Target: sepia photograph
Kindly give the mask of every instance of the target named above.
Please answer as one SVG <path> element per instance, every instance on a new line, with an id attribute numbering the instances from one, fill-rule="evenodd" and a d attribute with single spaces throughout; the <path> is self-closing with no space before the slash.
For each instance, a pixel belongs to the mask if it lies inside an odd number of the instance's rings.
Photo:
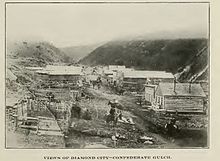
<path id="1" fill-rule="evenodd" d="M 7 2 L 5 6 L 5 105 L 5 149 L 12 149 L 210 149 L 210 30 L 210 6 L 209 2 L 193 3 L 186 3 L 176 2 L 170 3 L 138 2 L 63 2 L 57 3 L 45 2 Z"/>

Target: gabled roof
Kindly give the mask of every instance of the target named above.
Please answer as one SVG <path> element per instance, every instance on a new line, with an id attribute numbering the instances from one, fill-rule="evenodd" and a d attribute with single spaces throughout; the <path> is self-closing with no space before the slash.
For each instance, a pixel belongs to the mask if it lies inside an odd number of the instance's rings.
<path id="1" fill-rule="evenodd" d="M 124 78 L 147 78 L 145 79 L 150 78 L 174 78 L 173 74 L 172 73 L 168 73 L 164 71 L 130 71 L 128 72 L 124 72 Z"/>
<path id="2" fill-rule="evenodd" d="M 206 96 L 202 88 L 199 84 L 192 83 L 191 86 L 191 93 L 189 89 L 190 89 L 190 84 L 188 83 L 176 83 L 175 92 L 174 91 L 174 83 L 160 83 L 157 88 L 157 89 L 156 93 L 161 95 L 168 96 L 195 96 L 204 97 Z"/>

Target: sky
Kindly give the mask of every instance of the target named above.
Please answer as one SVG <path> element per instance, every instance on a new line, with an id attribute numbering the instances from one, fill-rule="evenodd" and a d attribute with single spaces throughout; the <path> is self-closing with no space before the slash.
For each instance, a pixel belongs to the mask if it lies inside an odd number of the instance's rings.
<path id="1" fill-rule="evenodd" d="M 136 4 L 132 3 L 126 4 L 77 4 L 75 3 L 71 4 L 7 4 L 6 13 L 6 32 L 7 40 L 23 40 L 27 41 L 31 40 L 36 41 L 47 41 L 52 43 L 58 47 L 72 46 L 92 44 L 109 41 L 117 39 L 127 39 L 137 37 L 160 38 L 194 38 L 207 37 L 208 33 L 208 4 L 204 3 L 170 3 L 166 4 L 162 3 L 144 3 Z"/>

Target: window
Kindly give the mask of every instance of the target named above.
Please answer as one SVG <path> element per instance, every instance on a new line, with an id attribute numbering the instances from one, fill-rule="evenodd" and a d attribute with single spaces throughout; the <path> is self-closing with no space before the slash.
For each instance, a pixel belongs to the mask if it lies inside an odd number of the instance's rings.
<path id="1" fill-rule="evenodd" d="M 157 103 L 160 103 L 160 97 L 158 95 L 157 99 Z"/>

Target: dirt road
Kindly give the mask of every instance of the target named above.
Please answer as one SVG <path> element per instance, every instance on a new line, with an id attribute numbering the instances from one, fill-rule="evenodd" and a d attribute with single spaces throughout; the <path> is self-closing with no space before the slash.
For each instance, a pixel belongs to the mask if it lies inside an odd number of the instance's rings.
<path id="1" fill-rule="evenodd" d="M 96 89 L 88 88 L 86 93 L 93 96 L 93 100 L 81 100 L 80 103 L 82 110 L 89 109 L 92 115 L 92 120 L 86 120 L 73 118 L 72 127 L 71 125 L 68 136 L 66 139 L 66 147 L 69 148 L 174 148 L 179 147 L 175 143 L 156 133 L 151 132 L 152 126 L 155 126 L 148 122 L 143 118 L 145 117 L 141 107 L 135 103 L 135 98 L 131 96 L 122 96 L 117 95 L 103 87 L 100 90 Z M 129 124 L 119 123 L 114 127 L 105 123 L 105 115 L 109 112 L 110 108 L 107 101 L 117 99 L 120 105 L 120 109 L 122 112 L 124 118 L 130 118 L 134 121 L 134 125 Z M 148 137 L 153 140 L 144 142 L 139 140 L 140 137 Z M 115 143 L 111 137 L 116 135 L 120 136 Z"/>
<path id="2" fill-rule="evenodd" d="M 79 102 L 81 110 L 81 118 L 71 118 L 70 124 L 65 121 L 63 123 L 61 119 L 57 120 L 61 129 L 65 129 L 64 125 L 68 131 L 64 139 L 64 143 L 65 148 L 76 148 L 74 149 L 85 148 L 87 149 L 92 148 L 100 149 L 107 148 L 171 148 L 204 147 L 207 145 L 207 132 L 199 130 L 182 131 L 182 135 L 180 138 L 168 139 L 162 132 L 157 129 L 157 127 L 152 120 L 158 120 L 147 111 L 147 110 L 136 104 L 136 97 L 128 95 L 121 96 L 102 86 L 100 89 L 87 88 L 85 92 L 91 99 L 82 98 Z M 121 111 L 124 118 L 133 120 L 134 124 L 118 122 L 115 126 L 106 123 L 106 115 L 109 113 L 110 109 L 108 102 L 113 99 L 117 99 L 120 105 L 117 109 Z M 30 135 L 26 138 L 25 134 L 19 132 L 18 140 L 22 142 L 21 146 L 26 145 L 35 145 L 37 143 L 41 143 L 42 138 Z M 70 104 L 72 103 L 69 98 L 70 94 L 68 90 L 62 90 L 62 92 L 56 92 L 55 90 L 51 89 L 55 94 L 56 99 L 61 100 Z M 56 148 L 61 148 L 60 140 L 50 142 L 49 140 L 47 147 L 54 147 L 53 142 L 56 143 Z M 83 116 L 87 110 L 91 115 L 91 120 L 84 119 Z M 8 137 L 13 137 L 16 133 L 8 133 Z M 33 144 L 33 138 L 29 136 L 36 137 L 36 143 Z M 145 140 L 140 138 L 148 138 Z"/>

